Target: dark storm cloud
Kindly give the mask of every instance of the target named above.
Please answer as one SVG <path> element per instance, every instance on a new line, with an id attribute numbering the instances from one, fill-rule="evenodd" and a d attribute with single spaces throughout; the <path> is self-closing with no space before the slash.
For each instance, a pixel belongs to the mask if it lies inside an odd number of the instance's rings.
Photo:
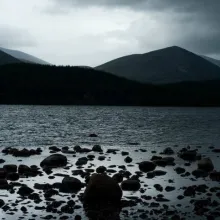
<path id="1" fill-rule="evenodd" d="M 36 44 L 33 38 L 27 31 L 22 29 L 18 29 L 14 27 L 12 28 L 4 26 L 0 26 L 0 46 L 3 47 L 7 48 L 26 47 L 35 46 Z"/>
<path id="2" fill-rule="evenodd" d="M 168 33 L 170 28 L 176 27 L 172 37 L 171 36 L 172 42 L 168 40 L 167 44 L 174 45 L 172 44 L 177 44 L 198 53 L 209 54 L 220 54 L 220 0 L 66 0 L 62 1 L 58 0 L 52 0 L 55 4 L 56 8 L 76 8 L 99 7 L 119 9 L 127 9 L 148 14 L 160 13 L 165 17 L 170 16 L 173 18 L 169 20 L 170 24 L 166 26 Z M 136 38 L 141 42 L 139 42 L 142 47 L 147 39 L 142 38 Z M 163 16 L 161 18 L 163 21 Z M 141 22 L 146 22 L 142 20 Z"/>

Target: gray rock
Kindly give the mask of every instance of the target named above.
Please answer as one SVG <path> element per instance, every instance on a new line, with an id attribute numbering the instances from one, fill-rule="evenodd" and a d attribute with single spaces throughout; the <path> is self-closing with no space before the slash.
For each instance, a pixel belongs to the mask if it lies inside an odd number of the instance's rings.
<path id="1" fill-rule="evenodd" d="M 192 173 L 192 175 L 196 177 L 197 178 L 204 178 L 208 176 L 208 172 L 204 171 L 205 170 L 196 169 L 198 170 L 194 170 Z"/>
<path id="2" fill-rule="evenodd" d="M 123 160 L 127 163 L 131 163 L 132 162 L 132 158 L 128 156 Z"/>
<path id="3" fill-rule="evenodd" d="M 71 192 L 75 192 L 79 191 L 82 187 L 82 185 L 81 181 L 76 178 L 72 177 L 64 177 L 64 180 L 63 178 L 62 183 L 60 189 L 61 192 L 65 192 L 67 193 Z"/>
<path id="4" fill-rule="evenodd" d="M 9 173 L 13 172 L 17 172 L 17 166 L 13 164 L 6 164 L 8 165 L 4 165 L 3 168 L 5 171 L 5 172 Z"/>
<path id="5" fill-rule="evenodd" d="M 97 168 L 96 171 L 98 173 L 103 173 L 107 171 L 105 170 L 107 170 L 105 166 L 101 166 Z"/>
<path id="6" fill-rule="evenodd" d="M 214 170 L 214 166 L 210 158 L 204 158 L 199 161 L 198 162 L 198 169 L 203 170 L 207 172 L 209 172 L 213 170 Z"/>
<path id="7" fill-rule="evenodd" d="M 110 177 L 104 174 L 93 174 L 90 178 L 90 179 L 84 193 L 84 204 L 91 203 L 101 202 L 104 204 L 108 204 L 106 203 L 112 202 L 116 204 L 119 204 L 122 196 L 122 192 L 119 186 L 116 182 L 115 180 L 114 180 Z"/>
<path id="8" fill-rule="evenodd" d="M 173 155 L 174 153 L 173 149 L 169 147 L 165 148 L 163 152 L 162 153 L 162 154 L 169 155 Z"/>
<path id="9" fill-rule="evenodd" d="M 100 145 L 94 145 L 92 149 L 92 151 L 97 152 L 103 152 L 103 151 Z"/>
<path id="10" fill-rule="evenodd" d="M 140 171 L 145 172 L 149 172 L 155 170 L 156 166 L 156 164 L 152 162 L 148 161 L 144 161 L 140 163 L 139 162 L 139 167 Z"/>
<path id="11" fill-rule="evenodd" d="M 67 157 L 63 155 L 59 154 L 55 154 L 51 155 L 43 160 L 40 164 L 41 167 L 49 167 L 51 168 L 62 167 L 67 165 Z"/>
<path id="12" fill-rule="evenodd" d="M 138 180 L 134 180 L 128 179 L 130 180 L 126 180 L 121 183 L 121 186 L 122 190 L 127 191 L 137 191 L 139 190 L 141 186 Z"/>

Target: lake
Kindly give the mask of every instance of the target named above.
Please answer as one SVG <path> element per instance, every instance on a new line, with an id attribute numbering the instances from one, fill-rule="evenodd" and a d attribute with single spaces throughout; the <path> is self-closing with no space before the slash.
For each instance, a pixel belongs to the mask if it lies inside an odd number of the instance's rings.
<path id="1" fill-rule="evenodd" d="M 177 157 L 176 153 L 183 147 L 191 146 L 191 149 L 199 149 L 199 153 L 212 159 L 214 165 L 216 170 L 220 171 L 219 155 L 212 152 L 212 146 L 220 149 L 220 108 L 194 108 L 162 107 L 158 108 L 152 107 L 119 107 L 97 106 L 28 106 L 0 105 L 0 147 L 33 148 L 39 147 L 43 149 L 43 153 L 41 155 L 29 157 L 25 159 L 2 155 L 1 157 L 9 164 L 15 164 L 38 165 L 49 153 L 48 147 L 52 146 L 63 147 L 67 146 L 71 148 L 77 145 L 90 148 L 96 144 L 101 145 L 104 151 L 110 148 L 114 148 L 129 152 L 133 160 L 132 165 L 127 167 L 133 175 L 138 168 L 137 163 L 145 160 L 149 160 L 153 155 L 157 155 L 166 148 L 170 147 L 175 151 L 174 155 L 176 166 L 184 167 L 187 171 L 191 172 L 197 168 L 196 163 L 192 163 L 190 167 L 185 167 L 185 162 L 181 159 Z M 177 189 L 173 192 L 163 192 L 163 194 L 170 202 L 167 204 L 181 212 L 186 211 L 186 219 L 195 219 L 192 213 L 192 207 L 188 205 L 191 200 L 187 198 L 180 202 L 175 198 L 183 192 L 182 187 L 197 184 L 206 184 L 211 187 L 215 186 L 219 186 L 219 183 L 204 179 L 195 180 L 191 176 L 184 178 L 176 174 L 173 167 L 159 168 L 159 169 L 167 172 L 167 175 L 151 179 L 141 178 L 142 184 L 145 183 L 148 185 L 144 194 L 154 197 L 161 193 L 155 190 L 153 185 L 159 183 L 164 187 L 168 185 L 172 185 Z M 24 215 L 19 209 L 22 204 L 26 204 L 25 200 L 18 205 L 18 210 L 14 211 L 12 215 L 0 211 L 0 217 L 8 219 L 18 219 L 19 217 L 30 218 L 33 213 L 37 215 L 36 220 L 50 214 L 42 211 L 36 211 L 33 207 L 37 204 L 28 203 L 30 212 Z M 104 164 L 106 167 L 112 165 L 125 165 L 124 158 L 119 152 L 117 155 L 111 155 L 103 163 L 96 159 L 89 165 L 95 169 L 99 166 Z M 63 181 L 61 177 L 57 177 L 49 180 L 47 175 L 44 176 L 37 178 L 22 179 L 22 182 L 31 187 L 36 183 L 50 183 Z M 62 173 L 70 175 L 72 170 L 76 169 L 75 162 L 80 155 L 76 153 L 76 158 L 71 155 L 67 155 L 71 170 L 55 169 L 55 173 Z M 2 199 L 11 203 L 17 199 L 17 194 L 8 195 L 6 190 L 2 195 Z M 146 209 L 146 205 L 140 204 L 136 207 L 127 210 L 139 219 L 137 209 Z M 123 197 L 136 196 L 141 197 L 141 192 L 125 192 Z M 56 200 L 69 199 L 68 195 L 62 195 L 55 196 Z M 86 220 L 82 209 L 79 209 L 74 212 L 79 214 Z M 131 217 L 122 215 L 121 220 L 132 219 Z M 89 137 L 90 134 L 95 134 L 99 137 Z M 169 184 L 170 179 L 174 180 L 173 184 Z M 143 153 L 140 149 L 144 149 L 148 152 Z M 54 220 L 59 217 L 54 213 Z M 39 206 L 46 205 L 43 201 Z M 197 197 L 202 199 L 204 194 Z M 81 205 L 78 199 L 76 204 Z M 203 219 L 203 217 L 198 217 L 197 219 Z M 71 215 L 67 215 L 71 219 Z"/>

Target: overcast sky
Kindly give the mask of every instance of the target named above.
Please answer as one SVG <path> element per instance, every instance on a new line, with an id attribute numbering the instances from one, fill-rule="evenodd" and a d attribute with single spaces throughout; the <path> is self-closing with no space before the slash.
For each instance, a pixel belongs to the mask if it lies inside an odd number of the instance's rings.
<path id="1" fill-rule="evenodd" d="M 84 65 L 95 66 L 121 56 L 136 53 L 143 53 L 169 46 L 176 45 L 183 47 L 194 52 L 220 59 L 220 0 L 18 0 L 0 0 L 0 46 L 7 48 L 20 50 L 41 58 L 51 63 L 59 65 Z"/>

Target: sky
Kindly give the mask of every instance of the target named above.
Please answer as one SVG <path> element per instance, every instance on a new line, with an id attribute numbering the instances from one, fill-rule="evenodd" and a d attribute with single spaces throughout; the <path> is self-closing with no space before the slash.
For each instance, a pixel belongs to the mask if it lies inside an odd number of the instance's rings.
<path id="1" fill-rule="evenodd" d="M 96 66 L 116 58 L 126 55 L 138 53 L 145 53 L 154 50 L 175 45 L 182 47 L 196 53 L 206 55 L 220 60 L 220 0 L 108 0 L 0 0 L 0 47 L 23 51 L 56 65 L 75 65 Z"/>

